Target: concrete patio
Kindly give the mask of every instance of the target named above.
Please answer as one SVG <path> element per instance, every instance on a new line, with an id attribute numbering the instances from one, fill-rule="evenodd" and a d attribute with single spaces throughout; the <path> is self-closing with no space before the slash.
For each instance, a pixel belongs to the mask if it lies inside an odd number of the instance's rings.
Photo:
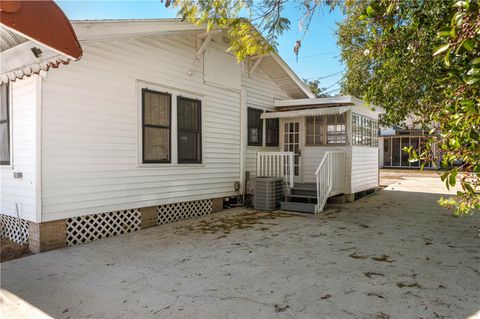
<path id="1" fill-rule="evenodd" d="M 438 206 L 436 201 L 444 190 L 436 176 L 391 177 L 394 183 L 378 193 L 345 205 L 329 205 L 324 213 L 318 216 L 281 213 L 261 213 L 240 207 L 203 218 L 155 227 L 126 235 L 10 261 L 1 265 L 2 295 L 1 312 L 8 317 L 21 308 L 25 317 L 40 317 L 39 312 L 57 318 L 402 318 L 469 318 L 480 311 L 480 285 L 479 216 L 456 218 Z"/>

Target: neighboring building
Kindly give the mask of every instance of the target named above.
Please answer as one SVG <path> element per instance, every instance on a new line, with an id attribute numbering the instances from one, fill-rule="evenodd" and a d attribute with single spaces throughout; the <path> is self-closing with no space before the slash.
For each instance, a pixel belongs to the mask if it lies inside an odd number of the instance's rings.
<path id="1" fill-rule="evenodd" d="M 31 250 L 36 252 L 89 241 L 180 219 L 203 215 L 222 208 L 224 198 L 245 194 L 247 177 L 275 175 L 275 169 L 291 183 L 314 183 L 323 201 L 336 194 L 350 194 L 378 187 L 378 113 L 363 107 L 361 101 L 351 97 L 316 99 L 277 53 L 249 58 L 242 66 L 227 52 L 228 40 L 222 32 L 207 33 L 204 28 L 175 19 L 158 20 L 126 20 L 76 21 L 72 23 L 84 51 L 80 61 L 2 86 L 2 114 L 7 113 L 10 142 L 2 154 L 8 154 L 9 162 L 0 168 L 2 228 L 10 235 L 18 232 L 16 215 L 18 206 L 23 232 L 29 232 Z M 330 150 L 339 151 L 342 162 L 324 156 Z M 284 157 L 277 163 L 271 153 Z M 260 165 L 260 158 L 272 159 Z M 294 175 L 284 169 L 287 163 Z"/>
<path id="2" fill-rule="evenodd" d="M 421 128 L 415 121 L 415 117 L 411 116 L 406 119 L 404 127 L 395 126 L 389 127 L 381 127 L 379 134 L 379 141 L 380 157 L 379 162 L 381 168 L 416 168 L 420 169 L 420 162 L 409 162 L 409 154 L 403 150 L 406 147 L 413 147 L 419 154 L 424 149 L 426 141 L 428 137 L 428 131 Z M 431 163 L 427 163 L 424 167 L 429 168 L 433 167 Z M 434 145 L 433 152 L 437 152 Z"/>

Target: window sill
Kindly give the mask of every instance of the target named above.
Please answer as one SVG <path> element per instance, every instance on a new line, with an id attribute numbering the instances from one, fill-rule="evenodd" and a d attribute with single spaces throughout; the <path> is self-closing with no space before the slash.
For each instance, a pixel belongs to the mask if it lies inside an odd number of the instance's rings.
<path id="1" fill-rule="evenodd" d="M 191 164 L 185 163 L 163 163 L 165 164 L 159 163 L 139 163 L 138 165 L 137 163 L 137 168 L 147 168 L 151 169 L 166 168 L 180 168 L 184 167 L 186 168 L 190 168 L 194 167 L 197 168 L 206 167 L 205 163 L 189 163 Z"/>

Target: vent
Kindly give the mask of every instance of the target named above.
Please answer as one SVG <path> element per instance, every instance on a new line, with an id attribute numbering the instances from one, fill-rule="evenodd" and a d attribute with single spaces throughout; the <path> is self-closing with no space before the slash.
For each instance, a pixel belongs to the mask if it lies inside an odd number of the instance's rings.
<path id="1" fill-rule="evenodd" d="M 157 224 L 164 224 L 186 219 L 194 218 L 206 215 L 212 213 L 212 202 L 209 198 L 204 200 L 201 200 L 184 202 L 161 205 L 157 207 Z"/>
<path id="2" fill-rule="evenodd" d="M 265 177 L 256 177 L 255 180 L 254 203 L 254 208 L 261 210 L 273 210 L 279 207 L 280 202 L 283 198 L 283 178 Z"/>
<path id="3" fill-rule="evenodd" d="M 29 233 L 29 225 L 28 221 L 14 217 L 6 215 L 0 214 L 0 238 L 6 238 L 18 244 L 28 243 Z"/>
<path id="4" fill-rule="evenodd" d="M 98 239 L 115 236 L 134 231 L 139 230 L 141 226 L 141 213 L 136 209 L 131 209 L 125 210 L 82 216 L 67 219 L 67 246 L 85 243 Z"/>

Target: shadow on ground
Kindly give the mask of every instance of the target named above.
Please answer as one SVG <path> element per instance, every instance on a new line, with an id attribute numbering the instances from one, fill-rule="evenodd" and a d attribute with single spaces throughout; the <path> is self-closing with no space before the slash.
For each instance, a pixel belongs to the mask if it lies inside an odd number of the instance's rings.
<path id="1" fill-rule="evenodd" d="M 438 194 L 402 191 L 391 186 L 377 194 L 346 205 L 331 206 L 320 216 L 289 214 L 280 212 L 264 213 L 238 208 L 202 218 L 152 228 L 122 236 L 2 263 L 2 287 L 55 318 L 253 318 L 467 318 L 479 311 L 480 256 L 478 236 L 479 216 L 455 218 L 437 205 Z M 4 301 L 2 311 L 12 310 Z"/>

